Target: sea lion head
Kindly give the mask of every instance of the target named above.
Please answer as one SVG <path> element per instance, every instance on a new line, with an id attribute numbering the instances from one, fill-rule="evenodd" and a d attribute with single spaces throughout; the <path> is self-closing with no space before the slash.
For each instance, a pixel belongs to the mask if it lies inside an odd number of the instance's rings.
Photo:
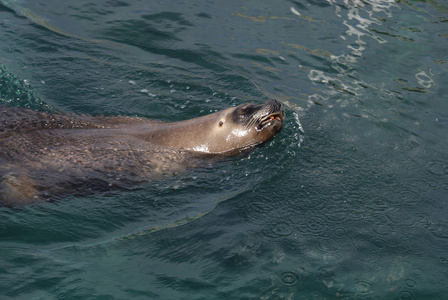
<path id="1" fill-rule="evenodd" d="M 144 130 L 139 130 L 138 135 L 148 142 L 181 150 L 185 150 L 197 153 L 225 155 L 234 155 L 246 150 L 259 146 L 263 144 L 272 138 L 281 130 L 284 118 L 282 106 L 277 100 L 271 99 L 263 104 L 258 104 L 248 103 L 226 109 L 207 115 L 200 117 L 172 123 L 167 123 L 155 126 L 150 126 Z"/>
<path id="2" fill-rule="evenodd" d="M 242 104 L 236 107 L 229 108 L 213 114 L 195 119 L 198 121 L 203 118 L 207 127 L 203 127 L 205 133 L 198 136 L 195 140 L 195 145 L 189 148 L 197 152 L 202 152 L 218 154 L 235 154 L 254 147 L 259 146 L 271 139 L 281 130 L 284 118 L 282 105 L 276 99 L 271 99 L 260 105 L 251 103 Z"/>

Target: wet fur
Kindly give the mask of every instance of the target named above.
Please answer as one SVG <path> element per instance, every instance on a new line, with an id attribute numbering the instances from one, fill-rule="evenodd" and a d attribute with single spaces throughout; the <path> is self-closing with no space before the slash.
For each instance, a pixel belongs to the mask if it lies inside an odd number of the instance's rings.
<path id="1" fill-rule="evenodd" d="M 51 199 L 68 192 L 72 194 L 83 193 L 92 193 L 141 182 L 148 178 L 156 178 L 181 172 L 191 163 L 191 159 L 185 160 L 191 154 L 184 151 L 145 143 L 131 137 L 124 137 L 117 139 L 101 135 L 102 131 L 94 131 L 107 128 L 112 129 L 120 125 L 147 123 L 146 118 L 114 117 L 62 114 L 50 114 L 17 108 L 3 107 L 0 110 L 0 121 L 2 125 L 0 132 L 0 199 L 3 204 L 23 204 Z M 74 129 L 75 134 L 63 135 L 68 132 L 59 129 Z M 155 126 L 161 122 L 154 122 Z"/>
<path id="2" fill-rule="evenodd" d="M 128 187 L 136 183 L 176 174 L 196 165 L 205 158 L 226 154 L 234 154 L 252 146 L 251 139 L 249 144 L 239 143 L 236 137 L 231 142 L 221 136 L 215 140 L 215 133 L 222 134 L 222 130 L 231 132 L 232 127 L 243 128 L 249 123 L 253 125 L 252 119 L 260 119 L 259 112 L 265 115 L 282 107 L 271 107 L 273 100 L 264 105 L 246 106 L 255 112 L 246 113 L 243 109 L 231 108 L 211 115 L 174 123 L 164 123 L 136 117 L 115 117 L 80 115 L 38 112 L 21 108 L 7 107 L 0 107 L 0 205 L 18 205 L 50 200 L 65 195 L 87 194 L 119 187 Z M 196 137 L 199 141 L 210 140 L 210 132 L 213 137 L 211 145 L 230 147 L 229 151 L 210 153 L 203 153 L 196 151 L 190 147 Z M 279 120 L 268 131 L 254 130 L 247 137 L 257 137 L 253 145 L 262 144 L 276 134 L 282 127 Z M 220 120 L 224 120 L 230 128 L 225 130 Z"/>

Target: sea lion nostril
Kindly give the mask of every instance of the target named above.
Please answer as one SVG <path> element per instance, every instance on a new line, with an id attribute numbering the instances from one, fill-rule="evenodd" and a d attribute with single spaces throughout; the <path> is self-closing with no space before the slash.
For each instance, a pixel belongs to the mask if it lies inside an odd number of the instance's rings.
<path id="1" fill-rule="evenodd" d="M 281 104 L 278 100 L 274 99 L 270 99 L 265 103 L 270 106 L 272 110 L 277 111 L 281 110 L 282 109 L 282 105 Z"/>

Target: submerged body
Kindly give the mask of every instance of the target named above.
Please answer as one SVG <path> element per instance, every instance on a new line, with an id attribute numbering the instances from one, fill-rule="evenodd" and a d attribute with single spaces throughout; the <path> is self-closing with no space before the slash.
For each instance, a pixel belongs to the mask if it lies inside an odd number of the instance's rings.
<path id="1" fill-rule="evenodd" d="M 86 193 L 116 186 L 125 186 L 131 183 L 148 181 L 166 175 L 176 174 L 191 166 L 197 165 L 199 161 L 210 157 L 234 155 L 264 143 L 276 135 L 282 127 L 283 115 L 280 103 L 275 100 L 268 100 L 264 105 L 245 104 L 201 117 L 173 123 L 164 123 L 141 118 L 126 117 L 80 116 L 65 114 L 50 114 L 17 108 L 1 107 L 0 112 L 0 203 L 4 205 L 17 205 L 42 201 L 66 194 Z"/>

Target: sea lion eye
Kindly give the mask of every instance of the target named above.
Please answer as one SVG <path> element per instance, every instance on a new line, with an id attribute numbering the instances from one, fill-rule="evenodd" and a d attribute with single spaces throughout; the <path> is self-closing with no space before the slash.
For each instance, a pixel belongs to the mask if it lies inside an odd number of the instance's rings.
<path id="1" fill-rule="evenodd" d="M 219 121 L 219 126 L 222 127 L 223 123 L 223 121 Z"/>

